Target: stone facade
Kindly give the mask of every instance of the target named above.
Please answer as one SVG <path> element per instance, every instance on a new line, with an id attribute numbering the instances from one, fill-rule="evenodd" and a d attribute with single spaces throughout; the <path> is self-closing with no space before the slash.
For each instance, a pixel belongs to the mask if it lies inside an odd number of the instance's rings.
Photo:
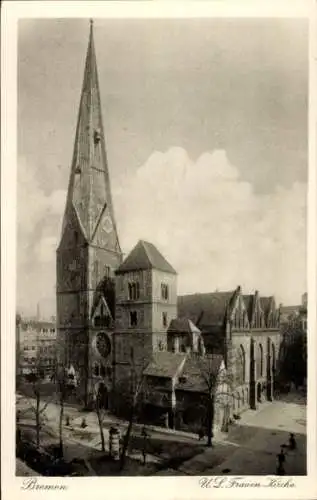
<path id="1" fill-rule="evenodd" d="M 88 405 L 101 378 L 106 380 L 105 386 L 110 389 L 112 382 L 112 341 L 115 311 L 114 302 L 114 272 L 123 260 L 117 233 L 112 202 L 103 130 L 97 70 L 92 28 L 91 29 L 85 67 L 84 81 L 80 103 L 73 158 L 61 238 L 57 253 L 57 323 L 59 343 L 64 346 L 61 354 L 60 363 L 67 367 L 73 367 L 79 382 L 78 394 L 84 405 Z M 96 324 L 94 317 L 95 310 L 102 296 L 109 318 Z M 111 348 L 100 347 L 110 343 Z M 104 378 L 100 373 L 108 375 Z"/>
<path id="2" fill-rule="evenodd" d="M 101 112 L 100 96 L 92 28 L 91 27 L 66 206 L 60 243 L 57 252 L 57 318 L 58 342 L 62 347 L 59 363 L 75 372 L 78 383 L 78 395 L 84 405 L 89 405 L 98 392 L 102 394 L 105 407 L 113 406 L 110 399 L 122 390 L 130 390 L 136 379 L 157 354 L 166 354 L 172 366 L 181 355 L 216 356 L 215 362 L 219 369 L 219 358 L 224 363 L 228 380 L 226 390 L 232 399 L 232 412 L 239 413 L 248 407 L 255 408 L 264 397 L 271 399 L 274 391 L 274 379 L 280 341 L 278 313 L 273 297 L 261 298 L 259 294 L 243 295 L 240 287 L 233 291 L 177 297 L 177 275 L 172 267 L 151 243 L 140 241 L 123 262 L 116 226 L 112 201 Z M 146 396 L 155 400 L 147 404 L 164 410 L 168 425 L 186 426 L 186 412 L 190 406 L 203 404 L 206 389 L 198 389 L 181 382 L 177 365 L 168 383 L 160 373 L 148 375 L 149 389 Z M 175 319 L 188 319 L 189 330 L 168 330 Z M 216 415 L 217 425 L 223 420 L 224 414 Z M 164 372 L 163 356 L 160 370 Z"/>
<path id="3" fill-rule="evenodd" d="M 176 292 L 177 280 L 176 273 L 155 268 L 155 262 L 145 262 L 142 269 L 132 269 L 124 270 L 125 262 L 123 268 L 119 267 L 116 273 L 116 321 L 115 344 L 115 379 L 117 384 L 129 377 L 132 364 L 139 372 L 150 361 L 153 352 L 167 351 L 167 332 L 170 321 L 177 317 L 177 299 Z M 139 242 L 141 253 L 143 250 L 143 246 L 150 245 L 146 242 Z"/>
<path id="4" fill-rule="evenodd" d="M 229 375 L 231 379 L 232 405 L 234 413 L 238 414 L 250 407 L 256 409 L 260 402 L 265 399 L 272 400 L 274 391 L 274 383 L 277 367 L 281 337 L 279 321 L 279 314 L 273 297 L 262 298 L 257 291 L 252 295 L 243 295 L 240 286 L 232 292 L 218 292 L 211 294 L 196 294 L 192 296 L 178 297 L 179 309 L 178 314 L 182 317 L 190 318 L 201 330 L 207 353 L 217 353 L 223 355 Z"/>

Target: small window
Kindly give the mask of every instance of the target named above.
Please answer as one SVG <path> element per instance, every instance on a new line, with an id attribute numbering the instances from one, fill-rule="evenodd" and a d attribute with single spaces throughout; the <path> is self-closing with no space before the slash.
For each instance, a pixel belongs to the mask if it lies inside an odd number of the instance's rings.
<path id="1" fill-rule="evenodd" d="M 105 268 L 104 273 L 106 278 L 110 278 L 110 268 L 109 266 L 105 266 Z"/>
<path id="2" fill-rule="evenodd" d="M 96 362 L 94 365 L 94 374 L 95 376 L 99 376 L 99 366 Z"/>
<path id="3" fill-rule="evenodd" d="M 129 300 L 138 300 L 140 296 L 140 287 L 139 282 L 132 282 L 128 284 Z"/>
<path id="4" fill-rule="evenodd" d="M 169 294 L 168 285 L 163 283 L 161 285 L 161 296 L 163 300 L 168 300 Z"/>
<path id="5" fill-rule="evenodd" d="M 94 132 L 94 141 L 95 145 L 99 144 L 99 143 L 101 139 L 101 134 L 99 129 L 96 129 Z"/>
<path id="6" fill-rule="evenodd" d="M 137 312 L 135 311 L 131 311 L 130 314 L 130 326 L 135 327 L 133 326 L 137 326 Z"/>
<path id="7" fill-rule="evenodd" d="M 167 326 L 167 314 L 168 313 L 164 312 L 162 314 L 162 319 L 163 327 L 166 328 Z"/>
<path id="8" fill-rule="evenodd" d="M 100 375 L 101 377 L 105 377 L 106 373 L 106 370 L 104 366 L 102 365 L 101 364 L 100 371 Z"/>

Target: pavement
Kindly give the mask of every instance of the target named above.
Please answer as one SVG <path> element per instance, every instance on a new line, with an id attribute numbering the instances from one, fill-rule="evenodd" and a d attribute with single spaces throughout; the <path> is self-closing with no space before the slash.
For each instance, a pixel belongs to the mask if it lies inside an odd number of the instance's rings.
<path id="1" fill-rule="evenodd" d="M 241 419 L 232 426 L 227 434 L 219 432 L 215 434 L 212 448 L 206 447 L 203 452 L 184 462 L 178 467 L 159 471 L 157 475 L 221 475 L 225 474 L 234 475 L 267 475 L 276 473 L 276 456 L 279 452 L 281 445 L 287 444 L 290 431 L 294 433 L 297 441 L 297 451 L 286 450 L 286 458 L 285 467 L 286 475 L 306 475 L 306 406 L 304 398 L 297 394 L 290 394 L 279 401 L 262 403 L 257 411 L 247 410 L 241 415 Z M 94 412 L 84 414 L 76 408 L 66 406 L 64 415 L 70 416 L 70 428 L 64 425 L 63 430 L 65 438 L 70 443 L 95 450 L 100 448 L 101 441 L 97 417 Z M 166 441 L 192 444 L 197 446 L 197 435 L 153 426 L 146 426 L 151 437 Z M 127 423 L 107 413 L 104 418 L 104 430 L 106 449 L 108 449 L 110 426 L 116 424 L 123 435 L 127 427 Z M 47 424 L 54 432 L 58 433 L 59 406 L 53 402 L 46 407 Z M 142 461 L 142 452 L 135 450 L 130 450 L 129 457 Z M 159 456 L 147 454 L 147 462 L 158 463 L 162 462 Z M 133 424 L 133 435 L 140 435 L 143 425 Z M 29 403 L 25 400 L 20 400 L 16 403 L 18 408 L 26 407 Z M 85 429 L 80 429 L 83 417 L 88 425 Z"/>
<path id="2" fill-rule="evenodd" d="M 242 414 L 240 421 L 232 427 L 227 435 L 218 437 L 214 440 L 215 446 L 194 457 L 183 464 L 179 470 L 186 474 L 221 475 L 225 474 L 234 475 L 267 475 L 276 474 L 276 457 L 282 445 L 287 445 L 290 431 L 294 433 L 297 443 L 297 448 L 294 452 L 285 448 L 286 457 L 285 466 L 286 475 L 306 475 L 306 406 L 302 397 L 293 394 L 285 397 L 283 401 L 266 402 L 262 404 L 258 411 L 248 410 Z"/>

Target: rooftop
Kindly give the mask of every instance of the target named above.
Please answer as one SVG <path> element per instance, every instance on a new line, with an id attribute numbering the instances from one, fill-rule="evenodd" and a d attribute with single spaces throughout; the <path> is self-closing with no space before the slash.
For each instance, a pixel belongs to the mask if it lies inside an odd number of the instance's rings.
<path id="1" fill-rule="evenodd" d="M 173 267 L 172 267 L 159 251 L 153 244 L 141 239 L 128 255 L 123 262 L 119 267 L 115 273 L 119 274 L 131 271 L 144 270 L 154 269 L 173 274 L 177 274 Z"/>
<path id="2" fill-rule="evenodd" d="M 150 363 L 147 367 L 144 372 L 145 375 L 152 376 L 168 378 L 173 378 L 181 367 L 187 355 L 185 354 L 174 353 L 165 351 L 166 352 L 157 352 L 153 353 L 152 361 Z"/>
<path id="3" fill-rule="evenodd" d="M 203 357 L 195 357 L 191 356 L 186 359 L 182 373 L 178 383 L 176 389 L 185 391 L 204 392 L 208 391 L 208 385 L 206 382 L 206 378 L 212 383 L 213 378 L 216 378 L 219 373 L 223 359 L 222 355 L 208 355 Z"/>
<path id="4" fill-rule="evenodd" d="M 226 311 L 228 306 L 230 306 L 234 297 L 235 291 L 234 289 L 233 291 L 208 293 L 199 293 L 188 295 L 178 296 L 178 316 L 181 318 L 189 318 L 196 326 L 219 324 L 224 321 Z"/>
<path id="5" fill-rule="evenodd" d="M 191 320 L 188 319 L 183 317 L 184 318 L 179 318 L 173 319 L 170 323 L 168 330 L 168 333 L 195 333 L 200 334 L 201 332 L 200 331 Z"/>

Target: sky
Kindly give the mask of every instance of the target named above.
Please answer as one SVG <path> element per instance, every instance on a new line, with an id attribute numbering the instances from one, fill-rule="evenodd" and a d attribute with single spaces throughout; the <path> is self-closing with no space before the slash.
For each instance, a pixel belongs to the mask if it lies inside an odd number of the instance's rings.
<path id="1" fill-rule="evenodd" d="M 308 33 L 306 20 L 284 19 L 209 19 L 150 20 L 98 19 L 93 23 L 108 161 L 115 212 L 121 246 L 126 255 L 141 238 L 153 242 L 178 272 L 178 294 L 218 290 L 231 290 L 240 284 L 245 294 L 258 290 L 263 295 L 275 295 L 278 303 L 297 304 L 306 290 L 306 195 L 307 185 Z M 17 308 L 25 315 L 35 314 L 38 301 L 44 316 L 55 315 L 55 252 L 58 244 L 68 182 L 89 31 L 88 19 L 20 20 L 18 40 L 18 181 Z"/>

